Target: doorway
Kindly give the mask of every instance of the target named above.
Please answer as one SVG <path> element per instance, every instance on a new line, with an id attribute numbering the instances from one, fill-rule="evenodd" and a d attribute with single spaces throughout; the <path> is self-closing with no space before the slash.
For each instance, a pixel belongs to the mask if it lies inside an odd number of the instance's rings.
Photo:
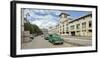
<path id="1" fill-rule="evenodd" d="M 72 33 L 71 31 L 71 36 L 75 36 L 75 31 L 73 31 Z"/>

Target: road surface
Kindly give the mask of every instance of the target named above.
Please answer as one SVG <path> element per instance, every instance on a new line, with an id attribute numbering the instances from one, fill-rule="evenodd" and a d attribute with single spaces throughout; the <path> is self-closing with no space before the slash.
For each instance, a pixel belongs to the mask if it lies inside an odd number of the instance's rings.
<path id="1" fill-rule="evenodd" d="M 26 43 L 22 43 L 22 49 L 33 49 L 46 48 L 57 48 L 70 47 L 76 46 L 78 45 L 74 45 L 64 42 L 63 44 L 59 45 L 54 45 L 47 40 L 44 39 L 43 36 L 39 36 L 35 37 L 31 42 Z"/>

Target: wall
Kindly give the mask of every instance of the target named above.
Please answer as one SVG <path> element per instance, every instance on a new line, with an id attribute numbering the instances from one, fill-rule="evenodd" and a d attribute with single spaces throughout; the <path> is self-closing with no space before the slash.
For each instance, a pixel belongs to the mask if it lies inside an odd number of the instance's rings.
<path id="1" fill-rule="evenodd" d="M 85 17 L 73 22 L 69 23 L 69 29 L 70 27 L 69 32 L 73 32 L 74 31 L 75 32 L 75 36 L 91 36 L 93 35 L 89 32 L 88 31 L 88 30 L 92 30 L 89 26 L 89 21 L 93 21 L 91 19 L 93 18 L 90 16 L 86 17 Z M 76 25 L 77 27 L 77 24 L 81 25 L 79 27 L 79 29 L 77 29 Z M 86 27 L 83 27 L 82 23 L 86 23 L 84 26 Z M 71 30 L 71 26 L 74 26 L 73 30 L 72 28 Z M 77 31 L 78 31 L 78 32 L 77 33 Z"/>
<path id="2" fill-rule="evenodd" d="M 12 58 L 8 55 L 10 55 L 10 1 L 12 0 L 0 0 L 0 58 Z M 90 53 L 76 54 L 70 54 L 66 55 L 68 54 L 62 55 L 57 55 L 49 56 L 45 56 L 31 57 L 24 57 L 27 58 L 100 58 L 100 51 L 97 53 Z M 99 12 L 98 10 L 99 15 L 100 15 L 100 7 L 99 3 L 100 5 L 100 0 L 33 0 L 36 1 L 43 1 L 41 2 L 45 1 L 48 2 L 63 3 L 67 3 L 80 4 L 95 5 L 99 5 L 99 10 L 98 8 Z M 98 31 L 99 29 L 98 34 L 100 35 L 100 26 L 97 28 L 99 28 Z M 98 26 L 100 22 L 100 21 L 99 19 L 98 21 Z M 99 40 L 98 40 L 98 44 L 100 44 L 100 42 L 100 40 Z M 99 46 L 98 48 L 100 49 L 100 45 Z M 100 38 L 100 36 L 98 36 L 99 38 L 98 39 Z M 97 17 L 99 17 L 100 20 L 100 16 Z M 23 56 L 22 58 L 24 58 Z"/>

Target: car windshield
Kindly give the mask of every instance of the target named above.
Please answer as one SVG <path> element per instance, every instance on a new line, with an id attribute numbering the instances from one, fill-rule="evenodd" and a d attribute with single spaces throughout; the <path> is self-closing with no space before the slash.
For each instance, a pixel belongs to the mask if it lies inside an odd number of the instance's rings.
<path id="1" fill-rule="evenodd" d="M 56 37 L 60 37 L 58 34 L 54 34 L 51 36 Z"/>

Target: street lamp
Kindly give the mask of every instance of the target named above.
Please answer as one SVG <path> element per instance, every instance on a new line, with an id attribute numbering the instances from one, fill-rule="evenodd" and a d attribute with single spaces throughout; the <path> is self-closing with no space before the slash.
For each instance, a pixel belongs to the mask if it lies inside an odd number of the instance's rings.
<path id="1" fill-rule="evenodd" d="M 28 12 L 26 15 L 26 22 L 24 23 L 30 22 L 28 20 L 28 16 L 30 16 L 30 14 Z"/>

